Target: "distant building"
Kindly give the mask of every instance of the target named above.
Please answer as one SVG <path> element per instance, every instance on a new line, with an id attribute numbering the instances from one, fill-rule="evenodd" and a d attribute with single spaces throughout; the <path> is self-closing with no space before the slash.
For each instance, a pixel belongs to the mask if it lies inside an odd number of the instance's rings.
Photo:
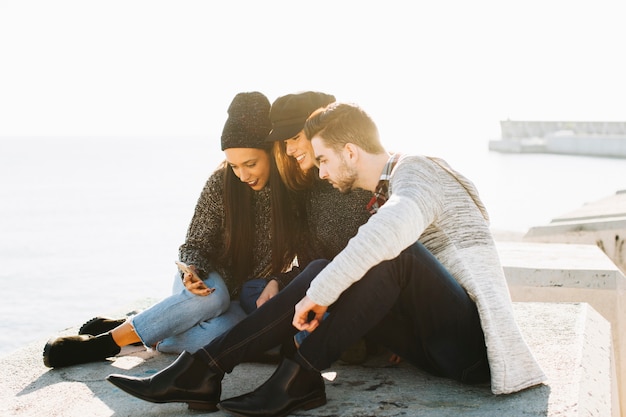
<path id="1" fill-rule="evenodd" d="M 501 140 L 489 140 L 489 149 L 493 151 L 516 153 L 546 153 L 578 155 L 626 158 L 626 122 L 572 121 L 518 121 L 506 120 L 500 122 L 502 135 Z"/>

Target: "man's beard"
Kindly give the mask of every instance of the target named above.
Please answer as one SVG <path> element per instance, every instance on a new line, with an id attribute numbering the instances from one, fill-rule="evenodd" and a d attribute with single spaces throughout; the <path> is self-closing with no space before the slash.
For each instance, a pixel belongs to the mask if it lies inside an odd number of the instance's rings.
<path id="1" fill-rule="evenodd" d="M 345 159 L 342 158 L 339 175 L 336 181 L 333 181 L 333 185 L 342 193 L 348 193 L 354 188 L 354 184 L 358 176 L 358 175 L 355 169 L 350 167 L 346 164 Z"/>

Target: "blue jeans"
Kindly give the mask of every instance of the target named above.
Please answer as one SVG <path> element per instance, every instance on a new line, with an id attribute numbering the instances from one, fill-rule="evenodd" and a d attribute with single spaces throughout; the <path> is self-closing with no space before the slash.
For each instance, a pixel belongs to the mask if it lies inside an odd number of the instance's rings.
<path id="1" fill-rule="evenodd" d="M 194 352 L 227 330 L 247 316 L 243 306 L 256 305 L 256 300 L 264 288 L 265 280 L 250 280 L 250 289 L 247 282 L 241 292 L 247 298 L 241 297 L 241 305 L 239 300 L 231 301 L 227 287 L 219 274 L 212 272 L 204 282 L 208 287 L 215 288 L 214 292 L 207 296 L 197 296 L 188 291 L 180 279 L 180 275 L 176 273 L 174 280 L 172 295 L 138 314 L 131 319 L 131 323 L 144 345 L 151 347 L 156 345 L 158 351 L 166 353 L 178 353 L 185 351 Z"/>
<path id="2" fill-rule="evenodd" d="M 340 356 L 343 351 L 361 338 L 366 337 L 384 346 L 416 366 L 435 375 L 452 378 L 466 383 L 487 382 L 490 377 L 484 338 L 476 306 L 463 289 L 441 264 L 421 243 L 417 242 L 406 249 L 396 258 L 377 265 L 345 291 L 329 309 L 329 314 L 293 354 L 293 358 L 305 368 L 321 371 L 330 367 Z M 311 263 L 286 288 L 228 331 L 197 352 L 216 370 L 231 372 L 235 366 L 280 343 L 293 348 L 293 337 L 297 330 L 291 325 L 295 306 L 305 294 L 311 282 L 329 261 L 319 260 Z"/>
<path id="3" fill-rule="evenodd" d="M 264 279 L 258 278 L 260 279 L 252 279 L 244 283 L 241 289 L 240 293 L 239 300 L 241 307 L 246 314 L 249 314 L 257 308 L 256 302 L 259 297 L 267 285 L 267 281 Z"/>

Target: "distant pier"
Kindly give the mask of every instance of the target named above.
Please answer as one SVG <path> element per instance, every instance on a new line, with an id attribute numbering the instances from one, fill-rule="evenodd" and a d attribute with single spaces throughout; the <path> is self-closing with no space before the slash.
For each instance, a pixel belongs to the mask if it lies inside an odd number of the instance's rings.
<path id="1" fill-rule="evenodd" d="M 607 157 L 626 158 L 626 122 L 592 121 L 520 121 L 506 120 L 500 122 L 502 135 L 501 139 L 489 141 L 489 150 L 508 153 L 545 153 Z"/>

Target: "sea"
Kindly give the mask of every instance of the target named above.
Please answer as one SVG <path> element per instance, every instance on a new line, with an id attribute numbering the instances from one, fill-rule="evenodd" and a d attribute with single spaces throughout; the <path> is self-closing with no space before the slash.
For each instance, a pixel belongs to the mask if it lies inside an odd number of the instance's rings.
<path id="1" fill-rule="evenodd" d="M 198 136 L 0 137 L 0 357 L 33 342 L 41 345 L 64 329 L 79 325 L 92 317 L 132 310 L 139 300 L 164 298 L 169 294 L 176 270 L 175 261 L 204 182 L 224 157 L 219 147 L 219 137 Z M 385 143 L 395 150 L 441 157 L 474 182 L 490 214 L 493 231 L 522 235 L 531 227 L 546 224 L 553 218 L 626 188 L 626 159 L 544 154 L 508 154 L 489 151 L 487 135 L 475 132 L 463 138 L 429 134 L 429 141 L 405 141 L 406 134 L 395 143 Z"/>

